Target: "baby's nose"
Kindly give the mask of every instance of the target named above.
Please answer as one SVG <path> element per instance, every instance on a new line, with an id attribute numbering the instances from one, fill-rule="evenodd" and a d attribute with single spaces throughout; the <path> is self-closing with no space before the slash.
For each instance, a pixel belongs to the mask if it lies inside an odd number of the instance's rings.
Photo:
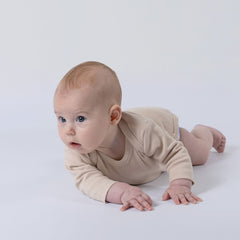
<path id="1" fill-rule="evenodd" d="M 66 129 L 66 134 L 71 136 L 76 134 L 75 130 L 73 126 L 68 126 L 67 131 Z"/>

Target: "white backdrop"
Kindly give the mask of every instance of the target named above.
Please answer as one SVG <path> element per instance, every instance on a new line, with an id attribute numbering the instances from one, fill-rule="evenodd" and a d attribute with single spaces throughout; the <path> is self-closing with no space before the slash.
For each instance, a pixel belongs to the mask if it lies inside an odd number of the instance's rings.
<path id="1" fill-rule="evenodd" d="M 226 239 L 228 233 L 233 238 L 240 233 L 235 222 L 240 216 L 239 206 L 236 199 L 240 197 L 238 176 L 240 151 L 239 141 L 240 63 L 240 2 L 236 0 L 181 0 L 125 0 L 119 1 L 45 0 L 39 1 L 21 0 L 0 1 L 0 27 L 1 31 L 0 46 L 0 108 L 1 112 L 0 145 L 1 149 L 0 192 L 0 219 L 2 239 L 53 239 L 78 239 L 82 237 L 93 239 L 102 235 L 110 239 L 131 236 L 142 239 L 150 235 L 151 240 L 157 235 L 175 239 L 175 232 L 179 239 L 187 239 L 199 229 L 201 239 L 206 233 L 200 228 L 203 226 L 210 231 L 210 236 Z M 159 199 L 164 187 L 158 188 L 159 182 L 146 187 L 156 198 L 156 209 L 151 213 L 141 213 L 131 210 L 123 214 L 118 212 L 119 206 L 107 204 L 103 205 L 84 197 L 74 187 L 70 177 L 63 167 L 62 143 L 58 139 L 52 101 L 54 90 L 61 77 L 73 66 L 87 60 L 101 61 L 114 69 L 119 77 L 123 90 L 123 109 L 139 106 L 160 106 L 169 108 L 179 116 L 181 125 L 189 129 L 196 123 L 200 122 L 218 127 L 227 135 L 228 143 L 225 155 L 219 156 L 214 153 L 206 166 L 196 169 L 198 182 L 194 189 L 206 201 L 198 206 L 176 207 L 169 202 L 163 204 Z M 218 213 L 224 209 L 224 214 L 230 218 L 225 222 Z M 212 169 L 217 176 L 217 182 L 211 177 Z M 125 235 L 120 231 L 123 226 L 126 230 Z M 222 162 L 218 166 L 218 156 Z M 237 197 L 232 197 L 232 190 Z M 164 230 L 156 222 L 160 222 Z M 232 203 L 230 208 L 225 205 Z M 218 199 L 219 205 L 214 204 Z"/>

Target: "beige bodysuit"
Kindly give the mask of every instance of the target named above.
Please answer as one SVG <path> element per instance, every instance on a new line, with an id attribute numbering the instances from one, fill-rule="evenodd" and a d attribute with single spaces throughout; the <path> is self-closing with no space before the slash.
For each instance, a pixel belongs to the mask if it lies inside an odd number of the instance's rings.
<path id="1" fill-rule="evenodd" d="M 168 110 L 160 108 L 139 108 L 123 112 L 121 121 L 119 122 L 119 126 L 125 137 L 125 154 L 121 160 L 115 160 L 98 151 L 94 151 L 88 154 L 82 155 L 66 146 L 65 151 L 65 167 L 69 170 L 72 175 L 77 188 L 90 197 L 97 200 L 104 202 L 108 191 L 114 182 L 124 182 L 135 185 L 146 183 L 152 181 L 160 176 L 162 171 L 168 171 L 170 182 L 176 179 L 183 178 L 193 180 L 193 176 L 192 165 L 190 157 L 182 142 L 178 140 L 178 118 Z"/>

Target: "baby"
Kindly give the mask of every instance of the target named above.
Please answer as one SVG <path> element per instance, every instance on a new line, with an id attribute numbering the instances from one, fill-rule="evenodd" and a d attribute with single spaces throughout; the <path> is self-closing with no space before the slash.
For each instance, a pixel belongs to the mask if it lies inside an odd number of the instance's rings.
<path id="1" fill-rule="evenodd" d="M 54 96 L 54 108 L 58 121 L 58 128 L 60 137 L 66 146 L 65 151 L 65 166 L 71 173 L 77 187 L 88 196 L 99 201 L 122 204 L 121 211 L 126 210 L 131 207 L 141 210 L 152 210 L 152 198 L 135 185 L 147 183 L 159 177 L 162 171 L 167 171 L 169 178 L 169 186 L 162 196 L 162 200 L 172 199 L 177 204 L 197 203 L 202 200 L 191 192 L 191 188 L 194 182 L 192 166 L 204 164 L 208 158 L 210 150 L 213 146 L 219 154 L 224 151 L 226 139 L 222 133 L 213 128 L 197 124 L 191 132 L 178 126 L 178 118 L 168 110 L 160 108 L 139 108 L 121 112 L 121 87 L 115 72 L 107 66 L 98 62 L 86 62 L 76 66 L 67 73 L 59 83 Z"/>

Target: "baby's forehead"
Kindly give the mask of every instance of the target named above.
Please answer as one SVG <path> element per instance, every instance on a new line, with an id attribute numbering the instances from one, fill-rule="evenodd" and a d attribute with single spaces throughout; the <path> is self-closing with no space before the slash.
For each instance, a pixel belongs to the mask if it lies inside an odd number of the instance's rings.
<path id="1" fill-rule="evenodd" d="M 79 112 L 80 110 L 86 112 L 92 112 L 95 108 L 96 110 L 99 106 L 103 106 L 103 101 L 101 101 L 99 96 L 96 93 L 92 87 L 85 87 L 87 88 L 70 89 L 66 90 L 62 89 L 55 93 L 54 102 L 55 111 L 60 112 Z"/>
<path id="2" fill-rule="evenodd" d="M 99 97 L 99 95 L 103 95 L 103 92 L 106 96 L 106 91 L 104 91 L 105 87 L 102 85 L 95 85 L 89 84 L 85 83 L 87 84 L 81 84 L 81 86 L 79 87 L 70 87 L 72 88 L 60 86 L 57 89 L 55 93 L 55 97 L 67 98 L 71 97 L 73 98 L 77 98 L 84 95 L 85 96 L 86 96 L 90 99 Z"/>
<path id="3" fill-rule="evenodd" d="M 97 106 L 100 105 L 104 104 L 109 101 L 110 97 L 110 93 L 102 86 L 95 87 L 86 84 L 78 88 L 69 88 L 71 89 L 60 88 L 55 94 L 55 100 L 58 102 L 71 102 L 76 104 L 81 102 L 81 105 L 87 106 L 93 104 Z"/>

